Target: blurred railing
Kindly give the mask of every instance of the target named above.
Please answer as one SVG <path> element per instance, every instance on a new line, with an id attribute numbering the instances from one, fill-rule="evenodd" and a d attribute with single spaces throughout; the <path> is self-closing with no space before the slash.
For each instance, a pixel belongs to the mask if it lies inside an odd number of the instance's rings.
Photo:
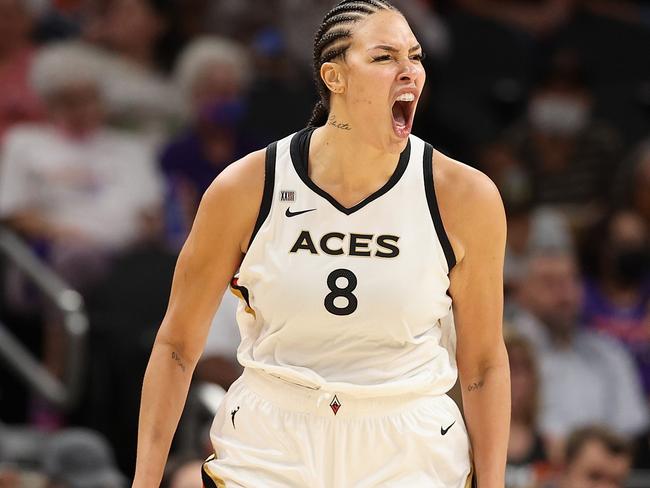
<path id="1" fill-rule="evenodd" d="M 14 233 L 0 225 L 0 252 L 11 264 L 20 269 L 61 314 L 67 339 L 67 346 L 65 370 L 62 381 L 50 373 L 21 343 L 16 340 L 5 325 L 0 322 L 0 356 L 29 387 L 54 404 L 65 410 L 73 408 L 79 399 L 85 362 L 86 338 L 89 327 L 82 296 L 68 285 L 49 267 L 38 258 L 27 245 Z"/>

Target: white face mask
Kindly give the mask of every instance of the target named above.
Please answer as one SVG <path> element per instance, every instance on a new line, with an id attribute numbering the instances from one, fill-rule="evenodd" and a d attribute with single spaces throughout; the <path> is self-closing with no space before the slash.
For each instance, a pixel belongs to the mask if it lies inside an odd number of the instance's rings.
<path id="1" fill-rule="evenodd" d="M 586 103 L 573 97 L 560 95 L 548 95 L 533 100 L 528 109 L 528 117 L 529 121 L 534 128 L 542 132 L 555 135 L 571 136 L 575 134 L 584 128 L 588 121 L 589 115 L 589 109 Z"/>

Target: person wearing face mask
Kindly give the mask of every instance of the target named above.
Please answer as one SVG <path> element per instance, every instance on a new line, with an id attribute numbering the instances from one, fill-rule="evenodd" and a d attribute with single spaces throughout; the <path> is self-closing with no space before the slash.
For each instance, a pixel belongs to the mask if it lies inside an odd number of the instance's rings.
<path id="1" fill-rule="evenodd" d="M 611 176 L 615 172 L 619 159 L 621 146 L 619 134 L 604 122 L 594 119 L 592 95 L 576 54 L 568 50 L 560 50 L 552 58 L 546 74 L 538 86 L 533 89 L 524 118 L 505 133 L 505 140 L 525 168 L 534 184 L 534 203 L 558 206 L 574 211 L 570 215 L 580 222 L 591 209 L 605 206 L 612 189 Z"/>
<path id="2" fill-rule="evenodd" d="M 621 210 L 611 214 L 595 227 L 588 240 L 596 244 L 593 260 L 594 272 L 585 282 L 584 323 L 589 327 L 614 338 L 621 342 L 636 359 L 646 395 L 650 397 L 650 230 L 640 215 L 632 210 Z"/>
<path id="3" fill-rule="evenodd" d="M 411 133 L 416 107 L 426 79 L 422 48 L 404 16 L 385 0 L 340 1 L 325 17 L 314 39 L 314 76 L 320 98 L 307 127 L 229 165 L 204 193 L 191 231 L 178 260 L 168 309 L 154 344 L 143 387 L 134 488 L 158 486 L 176 425 L 213 315 L 227 284 L 240 299 L 237 317 L 242 337 L 237 356 L 245 371 L 224 396 L 210 431 L 214 453 L 202 467 L 205 487 L 376 487 L 380 486 L 466 488 L 475 480 L 479 488 L 504 488 L 510 406 L 509 366 L 502 333 L 505 220 L 503 206 L 495 186 L 485 175 L 444 155 Z M 458 379 L 462 388 L 464 417 L 447 393 Z"/>
<path id="4" fill-rule="evenodd" d="M 172 241 L 180 245 L 185 238 L 198 207 L 201 196 L 216 176 L 231 162 L 241 157 L 252 150 L 253 144 L 247 140 L 240 128 L 247 111 L 246 92 L 251 77 L 248 55 L 244 48 L 235 42 L 226 39 L 205 37 L 196 40 L 186 48 L 179 59 L 176 69 L 176 80 L 189 108 L 191 120 L 190 125 L 177 134 L 166 146 L 161 153 L 160 164 L 167 178 L 168 188 L 168 233 Z"/>

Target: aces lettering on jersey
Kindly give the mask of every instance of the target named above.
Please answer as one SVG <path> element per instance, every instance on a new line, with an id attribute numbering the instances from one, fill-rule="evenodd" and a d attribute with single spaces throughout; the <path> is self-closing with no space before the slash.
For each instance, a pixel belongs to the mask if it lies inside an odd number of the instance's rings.
<path id="1" fill-rule="evenodd" d="M 298 236 L 289 252 L 294 253 L 308 253 L 314 255 L 324 254 L 330 256 L 338 256 L 342 255 L 366 257 L 393 258 L 397 257 L 400 251 L 398 246 L 399 236 L 391 235 L 382 235 L 354 233 L 347 234 L 338 232 L 328 232 L 321 236 L 313 236 L 308 230 L 302 230 Z M 329 292 L 324 298 L 323 303 L 325 309 L 333 315 L 342 316 L 352 315 L 358 308 L 358 300 L 354 292 L 357 287 L 358 280 L 356 275 L 349 269 L 341 268 L 333 271 L 328 275 L 326 281 Z"/>
<path id="2" fill-rule="evenodd" d="M 320 236 L 314 236 L 308 231 L 302 230 L 289 251 L 291 253 L 307 252 L 318 255 L 320 250 L 323 254 L 332 256 L 343 255 L 367 257 L 394 258 L 398 256 L 400 251 L 398 246 L 399 236 L 389 235 L 360 234 L 354 233 L 346 234 L 338 232 L 330 232 Z"/>

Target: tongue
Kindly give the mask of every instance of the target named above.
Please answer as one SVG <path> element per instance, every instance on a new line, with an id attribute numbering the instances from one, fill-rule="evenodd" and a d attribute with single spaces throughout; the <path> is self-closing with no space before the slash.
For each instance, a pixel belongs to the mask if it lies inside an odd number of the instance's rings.
<path id="1" fill-rule="evenodd" d="M 400 102 L 396 102 L 393 106 L 392 108 L 392 112 L 393 118 L 396 123 L 401 126 L 405 126 L 406 124 L 406 117 L 403 109 L 401 106 Z"/>

